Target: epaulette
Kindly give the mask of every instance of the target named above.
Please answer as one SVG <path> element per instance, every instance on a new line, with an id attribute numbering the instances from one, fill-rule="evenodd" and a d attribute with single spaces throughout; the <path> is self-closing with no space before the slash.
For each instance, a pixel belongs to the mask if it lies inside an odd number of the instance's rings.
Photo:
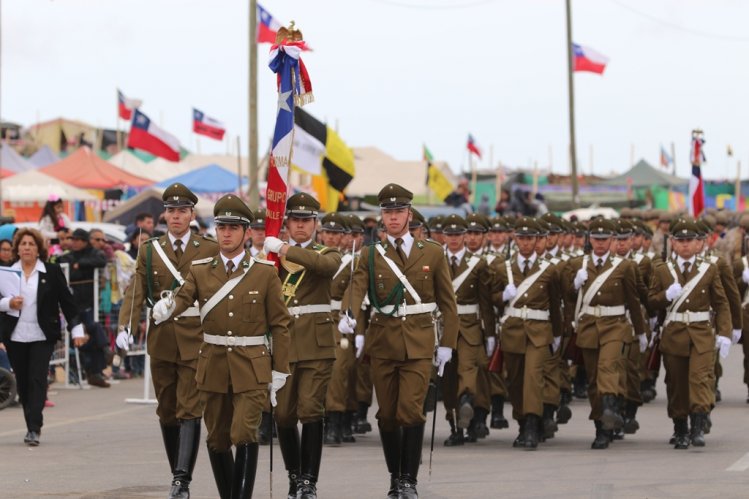
<path id="1" fill-rule="evenodd" d="M 215 242 L 217 242 L 217 239 L 212 236 L 208 234 L 202 234 L 199 236 L 208 241 Z"/>
<path id="2" fill-rule="evenodd" d="M 155 236 L 146 240 L 145 243 L 152 243 L 159 240 L 159 236 Z"/>
<path id="3" fill-rule="evenodd" d="M 275 266 L 275 263 L 269 260 L 265 259 L 258 258 L 256 257 L 252 257 L 253 260 L 257 263 L 273 266 Z"/>
<path id="4" fill-rule="evenodd" d="M 208 263 L 212 261 L 213 261 L 214 257 L 207 257 L 205 258 L 191 261 L 191 265 L 196 265 Z"/>

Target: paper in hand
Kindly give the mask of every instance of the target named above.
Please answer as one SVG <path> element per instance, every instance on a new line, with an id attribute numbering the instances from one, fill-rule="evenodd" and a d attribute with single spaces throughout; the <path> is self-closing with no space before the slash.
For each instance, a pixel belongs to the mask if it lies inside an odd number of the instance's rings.
<path id="1" fill-rule="evenodd" d="M 20 270 L 4 267 L 0 267 L 0 296 L 5 297 L 9 297 L 20 296 L 21 292 L 21 272 Z M 7 313 L 12 316 L 16 317 L 20 317 L 20 311 L 18 310 L 10 309 Z"/>

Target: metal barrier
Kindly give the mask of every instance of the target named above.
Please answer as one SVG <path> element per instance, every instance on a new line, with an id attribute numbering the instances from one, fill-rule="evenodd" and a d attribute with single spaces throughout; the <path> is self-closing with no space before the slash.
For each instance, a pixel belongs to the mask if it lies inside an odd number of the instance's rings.
<path id="1" fill-rule="evenodd" d="M 74 356 L 76 360 L 76 369 L 73 373 L 70 368 L 70 359 L 71 347 L 70 334 L 67 329 L 67 325 L 64 317 L 61 317 L 62 331 L 62 337 L 55 346 L 49 365 L 54 369 L 60 365 L 64 370 L 64 382 L 61 388 L 68 389 L 76 388 L 84 389 L 80 374 L 81 370 L 80 359 L 77 348 L 74 347 Z M 60 265 L 67 281 L 69 281 L 69 266 L 66 262 Z M 89 388 L 87 384 L 84 388 Z"/>

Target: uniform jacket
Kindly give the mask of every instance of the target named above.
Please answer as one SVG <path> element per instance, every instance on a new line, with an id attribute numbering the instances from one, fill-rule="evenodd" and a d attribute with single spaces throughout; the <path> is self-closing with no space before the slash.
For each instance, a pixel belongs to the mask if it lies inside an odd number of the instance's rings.
<path id="1" fill-rule="evenodd" d="M 495 316 L 493 311 L 491 298 L 492 284 L 492 273 L 485 258 L 478 256 L 479 261 L 467 276 L 455 293 L 456 303 L 460 305 L 479 305 L 479 314 L 459 314 L 459 333 L 468 344 L 473 346 L 482 345 L 485 337 L 495 333 Z M 451 276 L 453 280 L 462 274 L 468 267 L 468 262 L 473 255 L 467 250 L 458 265 L 456 274 Z"/>
<path id="2" fill-rule="evenodd" d="M 708 261 L 714 264 L 718 267 L 718 271 L 728 302 L 731 318 L 732 328 L 738 330 L 742 329 L 743 321 L 741 303 L 742 299 L 738 289 L 737 282 L 734 278 L 733 271 L 727 260 L 717 255 L 711 255 L 704 258 Z"/>
<path id="3" fill-rule="evenodd" d="M 439 345 L 456 349 L 459 324 L 455 300 L 447 262 L 442 246 L 431 240 L 414 241 L 405 266 L 401 264 L 394 247 L 387 242 L 378 242 L 385 250 L 385 254 L 396 263 L 424 303 L 436 303 L 443 319 L 443 334 Z M 369 355 L 376 358 L 392 360 L 421 359 L 431 358 L 434 354 L 435 336 L 432 314 L 422 314 L 398 317 L 375 313 L 366 334 L 366 348 Z M 354 310 L 358 310 L 370 286 L 370 276 L 378 300 L 384 301 L 399 281 L 395 274 L 374 247 L 370 245 L 363 248 L 354 277 L 351 302 Z M 370 275 L 369 266 L 369 254 L 374 251 L 374 272 Z M 405 289 L 402 296 L 408 305 L 416 303 Z"/>
<path id="4" fill-rule="evenodd" d="M 697 322 L 689 324 L 681 322 L 671 322 L 666 325 L 661 337 L 660 348 L 663 353 L 681 356 L 688 356 L 691 342 L 700 354 L 715 350 L 715 338 L 713 327 L 717 329 L 718 334 L 731 338 L 731 324 L 730 313 L 724 289 L 716 265 L 709 263 L 709 268 L 695 288 L 675 312 L 691 311 L 696 312 L 713 310 L 715 314 L 714 324 L 710 322 Z M 660 263 L 655 266 L 653 279 L 649 294 L 650 304 L 657 309 L 667 309 L 672 304 L 665 298 L 666 291 L 675 281 L 666 263 Z M 673 262 L 679 282 L 683 286 L 699 272 L 699 266 L 704 260 L 697 258 L 685 278 L 678 267 L 677 263 Z"/>
<path id="5" fill-rule="evenodd" d="M 126 325 L 132 314 L 131 331 L 137 331 L 142 308 L 146 302 L 148 292 L 147 277 L 151 284 L 154 303 L 159 300 L 161 291 L 173 289 L 174 278 L 154 248 L 150 247 L 151 255 L 151 268 L 148 274 L 146 262 L 150 245 L 160 245 L 166 255 L 180 274 L 184 277 L 188 274 L 193 260 L 216 256 L 218 252 L 218 245 L 215 240 L 202 236 L 191 234 L 190 239 L 178 262 L 168 235 L 150 239 L 142 246 L 138 256 L 135 276 L 125 293 L 119 316 L 119 325 Z M 151 319 L 147 339 L 147 347 L 150 356 L 163 361 L 192 360 L 197 358 L 202 339 L 199 317 L 175 317 L 156 326 Z"/>
<path id="6" fill-rule="evenodd" d="M 249 267 L 247 274 L 239 282 L 206 316 L 202 324 L 202 331 L 208 334 L 231 337 L 263 336 L 269 333 L 273 341 L 272 361 L 266 346 L 225 346 L 204 343 L 200 346 L 196 378 L 199 390 L 221 393 L 227 393 L 229 385 L 235 394 L 249 390 L 266 389 L 271 379 L 271 369 L 288 374 L 289 326 L 290 317 L 281 297 L 281 286 L 274 266 L 270 261 L 256 259 L 250 268 L 249 263 L 252 258 L 247 251 L 241 264 L 228 276 L 222 259 L 218 256 L 195 261 L 188 273 L 184 284 L 175 295 L 174 317 L 198 301 L 201 307 L 230 279 L 241 274 Z M 199 326 L 193 330 L 193 335 L 202 338 Z"/>

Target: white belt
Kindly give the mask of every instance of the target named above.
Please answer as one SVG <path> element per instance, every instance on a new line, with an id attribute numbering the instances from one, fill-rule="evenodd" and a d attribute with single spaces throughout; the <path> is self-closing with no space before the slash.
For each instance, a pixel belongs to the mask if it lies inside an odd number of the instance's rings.
<path id="1" fill-rule="evenodd" d="M 478 304 L 467 304 L 463 305 L 457 304 L 457 311 L 458 315 L 471 314 L 478 314 L 479 310 Z"/>
<path id="2" fill-rule="evenodd" d="M 200 315 L 199 308 L 195 306 L 187 308 L 184 312 L 183 312 L 178 316 L 180 317 L 199 317 Z"/>
<path id="3" fill-rule="evenodd" d="M 689 311 L 683 312 L 672 312 L 669 316 L 669 322 L 678 322 L 688 324 L 694 322 L 703 322 L 711 320 L 711 313 L 708 311 L 701 311 L 697 312 Z"/>
<path id="4" fill-rule="evenodd" d="M 587 305 L 582 307 L 581 311 L 581 315 L 589 315 L 597 317 L 607 317 L 625 315 L 626 310 L 624 305 L 612 306 L 605 306 L 599 305 L 593 306 Z"/>
<path id="5" fill-rule="evenodd" d="M 265 336 L 242 336 L 238 337 L 234 336 L 226 336 L 203 333 L 203 341 L 208 344 L 223 346 L 257 346 L 266 345 Z"/>
<path id="6" fill-rule="evenodd" d="M 288 310 L 290 314 L 296 317 L 303 315 L 315 313 L 320 313 L 331 312 L 332 308 L 330 304 L 316 304 L 314 305 L 309 305 L 297 306 L 289 307 Z"/>
<path id="7" fill-rule="evenodd" d="M 525 307 L 520 308 L 510 307 L 505 308 L 505 316 L 520 318 L 526 320 L 534 320 L 545 321 L 549 320 L 550 316 L 549 311 L 545 310 L 532 309 Z"/>
<path id="8" fill-rule="evenodd" d="M 399 317 L 404 317 L 408 315 L 412 315 L 430 313 L 437 309 L 436 303 L 420 303 L 422 304 L 406 305 L 402 305 L 398 306 L 396 311 L 392 316 Z M 393 309 L 392 304 L 381 308 L 380 313 L 388 316 Z"/>
<path id="9" fill-rule="evenodd" d="M 332 312 L 333 311 L 340 311 L 342 307 L 342 301 L 338 300 L 331 300 L 331 304 L 330 304 Z"/>

